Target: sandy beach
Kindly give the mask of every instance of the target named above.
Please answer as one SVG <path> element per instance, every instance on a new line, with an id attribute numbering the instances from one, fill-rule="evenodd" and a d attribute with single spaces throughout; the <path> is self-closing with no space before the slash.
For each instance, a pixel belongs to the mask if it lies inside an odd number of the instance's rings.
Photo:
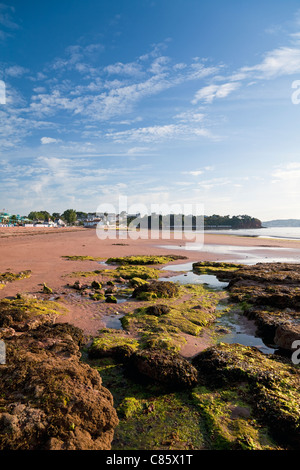
<path id="1" fill-rule="evenodd" d="M 236 450 L 239 441 L 253 449 L 280 449 L 281 438 L 283 447 L 299 448 L 299 377 L 297 369 L 285 362 L 291 351 L 291 342 L 298 338 L 300 264 L 291 267 L 285 260 L 297 263 L 300 255 L 300 242 L 293 240 L 272 239 L 211 233 L 199 234 L 194 243 L 174 237 L 170 239 L 132 238 L 110 238 L 99 240 L 94 229 L 70 228 L 63 229 L 0 228 L 0 273 L 7 282 L 0 285 L 0 296 L 11 300 L 1 302 L 1 340 L 9 354 L 3 368 L 1 384 L 2 411 L 2 447 L 7 446 L 7 435 L 13 439 L 10 449 L 29 446 L 33 449 L 120 449 L 203 450 L 211 447 L 212 431 L 225 428 L 226 448 Z M 175 255 L 173 261 L 152 265 L 120 265 L 106 262 L 109 257 Z M 197 261 L 230 261 L 244 264 L 243 268 L 212 275 L 215 271 L 192 270 L 192 263 Z M 271 261 L 282 260 L 284 264 L 249 266 L 259 261 Z M 12 423 L 15 431 L 7 433 L 3 423 Z M 46 430 L 40 441 L 34 440 L 40 429 Z M 179 280 L 180 284 L 152 281 L 157 278 L 166 281 Z M 284 361 L 276 353 L 280 347 L 284 350 Z M 14 274 L 22 273 L 30 277 L 14 278 Z M 29 428 L 25 444 L 19 443 Z M 207 429 L 207 415 L 213 424 Z M 140 259 L 135 261 L 146 263 L 150 260 Z M 44 283 L 52 290 L 44 291 Z M 278 438 L 277 429 L 283 430 Z"/>
<path id="2" fill-rule="evenodd" d="M 10 271 L 15 273 L 26 270 L 32 270 L 29 278 L 9 283 L 0 292 L 1 298 L 13 296 L 19 293 L 28 293 L 41 296 L 43 282 L 53 289 L 53 297 L 61 297 L 69 312 L 60 317 L 59 321 L 71 323 L 83 329 L 86 334 L 96 334 L 98 330 L 104 326 L 103 317 L 114 312 L 122 313 L 133 307 L 132 302 L 127 302 L 123 304 L 110 304 L 94 302 L 88 298 L 84 299 L 70 292 L 66 287 L 69 282 L 74 283 L 75 279 L 67 276 L 76 271 L 91 271 L 103 268 L 98 261 L 76 261 L 65 259 L 64 256 L 84 256 L 101 257 L 105 261 L 108 257 L 134 255 L 155 255 L 174 254 L 187 257 L 183 260 L 178 260 L 168 263 L 171 271 L 173 265 L 184 264 L 199 261 L 235 260 L 239 262 L 255 260 L 256 256 L 265 261 L 275 258 L 285 260 L 287 256 L 300 261 L 300 241 L 290 240 L 265 239 L 228 235 L 205 233 L 203 241 L 202 234 L 192 243 L 185 244 L 184 240 L 172 239 L 131 239 L 128 235 L 127 239 L 109 239 L 101 240 L 97 238 L 95 229 L 74 228 L 54 229 L 45 229 L 16 227 L 8 228 L 2 227 L 0 231 L 0 272 Z"/>

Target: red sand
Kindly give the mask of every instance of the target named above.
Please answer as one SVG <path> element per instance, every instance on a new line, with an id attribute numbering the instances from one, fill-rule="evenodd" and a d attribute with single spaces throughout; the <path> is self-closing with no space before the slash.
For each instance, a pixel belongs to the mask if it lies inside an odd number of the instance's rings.
<path id="1" fill-rule="evenodd" d="M 206 245 L 226 245 L 243 247 L 246 256 L 247 249 L 255 247 L 259 249 L 260 255 L 287 256 L 286 252 L 280 252 L 279 248 L 288 248 L 292 250 L 288 256 L 300 254 L 300 242 L 289 240 L 262 239 L 218 234 L 205 233 L 205 243 L 201 251 L 192 251 L 184 249 L 184 240 L 161 240 L 141 239 L 133 240 L 129 237 L 125 239 L 113 239 L 99 240 L 94 229 L 74 228 L 40 228 L 26 228 L 18 227 L 8 228 L 0 227 L 0 272 L 10 271 L 17 272 L 31 269 L 32 273 L 30 278 L 7 284 L 5 288 L 0 291 L 0 298 L 14 296 L 20 292 L 41 295 L 41 284 L 45 283 L 52 288 L 56 296 L 66 292 L 65 285 L 75 281 L 64 277 L 74 271 L 91 271 L 102 268 L 97 261 L 72 261 L 62 258 L 67 255 L 84 255 L 105 258 L 116 256 L 137 255 L 154 255 L 173 254 L 185 256 L 189 259 L 171 262 L 170 267 L 175 264 L 206 260 L 218 260 L 234 258 L 230 253 L 212 253 L 205 250 Z M 97 330 L 103 327 L 102 316 L 110 313 L 127 311 L 133 306 L 131 301 L 123 304 L 99 304 L 75 295 L 67 295 L 63 300 L 69 310 L 68 314 L 62 316 L 60 321 L 69 322 L 81 328 L 88 334 L 96 334 Z M 185 350 L 186 356 L 191 352 L 187 346 Z M 271 252 L 265 248 L 275 248 Z M 160 247 L 169 245 L 170 249 Z M 174 249 L 181 245 L 183 249 Z M 193 337 L 194 345 L 198 342 Z M 201 243 L 202 236 L 198 235 Z M 207 347 L 205 340 L 203 346 Z"/>

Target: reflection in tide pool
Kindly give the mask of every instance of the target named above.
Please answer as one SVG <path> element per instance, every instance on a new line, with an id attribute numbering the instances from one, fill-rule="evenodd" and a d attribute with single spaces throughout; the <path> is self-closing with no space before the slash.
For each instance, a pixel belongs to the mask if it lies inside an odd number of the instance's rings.
<path id="1" fill-rule="evenodd" d="M 124 313 L 119 314 L 117 313 L 113 313 L 115 314 L 107 315 L 102 317 L 102 320 L 106 328 L 117 329 L 122 329 L 121 319 L 124 315 Z"/>
<path id="2" fill-rule="evenodd" d="M 276 350 L 270 345 L 266 345 L 260 337 L 256 336 L 256 326 L 254 321 L 247 318 L 238 310 L 231 310 L 228 312 L 224 312 L 216 321 L 214 326 L 218 329 L 225 329 L 226 332 L 220 336 L 219 341 L 229 344 L 237 343 L 246 346 L 256 347 L 262 352 L 266 354 L 273 354 Z M 203 284 L 207 287 L 220 290 L 224 289 L 228 286 L 228 282 L 220 282 L 215 275 L 201 274 L 197 274 L 192 271 L 192 263 L 185 263 L 187 264 L 170 265 L 163 268 L 164 270 L 185 271 L 184 273 L 168 278 L 162 278 L 159 280 L 166 281 L 178 282 L 181 284 Z M 221 302 L 217 307 L 217 310 L 222 311 L 228 307 Z"/>
<path id="3" fill-rule="evenodd" d="M 273 354 L 276 350 L 270 345 L 266 345 L 260 337 L 256 336 L 256 326 L 254 321 L 246 318 L 245 316 L 238 312 L 234 312 L 230 311 L 229 313 L 224 313 L 215 323 L 216 326 L 223 327 L 230 330 L 230 333 L 227 333 L 219 339 L 219 342 L 222 342 L 230 344 L 237 343 L 246 346 L 256 347 L 262 352 L 266 354 Z"/>
<path id="4" fill-rule="evenodd" d="M 227 288 L 228 282 L 223 282 L 219 281 L 215 275 L 211 275 L 205 274 L 201 275 L 197 274 L 192 271 L 192 267 L 193 263 L 191 262 L 189 263 L 181 264 L 165 266 L 162 270 L 171 271 L 180 271 L 181 274 L 167 278 L 160 278 L 161 281 L 167 281 L 178 282 L 181 284 L 205 284 L 211 288 L 222 289 Z M 181 272 L 184 271 L 184 273 Z"/>
<path id="5" fill-rule="evenodd" d="M 227 288 L 228 282 L 222 282 L 218 280 L 216 276 L 212 275 L 199 275 L 190 271 L 188 272 L 167 278 L 160 278 L 161 281 L 167 281 L 178 282 L 183 285 L 188 284 L 204 284 L 208 287 L 214 289 L 222 289 Z"/>

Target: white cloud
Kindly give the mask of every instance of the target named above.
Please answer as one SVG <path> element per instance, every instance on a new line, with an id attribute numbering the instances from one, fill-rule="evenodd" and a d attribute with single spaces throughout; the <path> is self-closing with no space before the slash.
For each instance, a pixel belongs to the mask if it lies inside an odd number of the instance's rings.
<path id="1" fill-rule="evenodd" d="M 118 62 L 118 63 L 110 65 L 104 67 L 104 72 L 106 72 L 109 74 L 121 75 L 138 76 L 142 74 L 144 72 L 142 72 L 140 64 L 136 63 L 133 62 L 124 64 L 125 63 Z"/>
<path id="2" fill-rule="evenodd" d="M 15 30 L 19 28 L 19 25 L 12 19 L 12 15 L 15 11 L 14 7 L 12 6 L 7 5 L 3 3 L 0 3 L 0 26 L 10 30 Z M 11 36 L 12 35 L 6 32 L 3 32 L 3 34 L 2 38 L 4 39 L 9 36 Z"/>
<path id="3" fill-rule="evenodd" d="M 147 152 L 151 149 L 148 147 L 131 147 L 127 152 L 128 155 L 132 155 L 145 154 L 145 152 Z"/>
<path id="4" fill-rule="evenodd" d="M 244 67 L 240 70 L 243 72 L 254 72 L 257 78 L 275 78 L 279 76 L 295 74 L 300 72 L 300 48 L 282 47 L 269 52 L 266 55 L 264 59 L 261 63 L 251 67 Z"/>
<path id="5" fill-rule="evenodd" d="M 176 115 L 175 114 L 175 119 L 177 119 L 182 122 L 200 122 L 204 120 L 205 114 L 197 112 L 191 111 L 188 111 L 180 113 Z"/>
<path id="6" fill-rule="evenodd" d="M 290 162 L 280 168 L 276 169 L 272 174 L 273 179 L 273 183 L 283 182 L 298 183 L 300 179 L 300 163 L 296 162 Z"/>
<path id="7" fill-rule="evenodd" d="M 6 68 L 5 71 L 6 75 L 9 76 L 16 78 L 18 78 L 22 76 L 29 71 L 28 70 L 28 69 L 24 67 L 16 65 Z"/>
<path id="8" fill-rule="evenodd" d="M 198 176 L 203 174 L 203 171 L 201 170 L 197 170 L 193 171 L 187 171 L 182 173 L 185 174 L 186 174 L 194 176 Z"/>
<path id="9" fill-rule="evenodd" d="M 227 97 L 230 93 L 239 88 L 240 84 L 239 82 L 231 82 L 220 85 L 214 85 L 216 84 L 209 85 L 199 90 L 195 95 L 194 99 L 192 100 L 192 104 L 196 104 L 200 101 L 203 101 L 207 103 L 212 103 L 214 99 L 219 98 L 223 98 Z"/>
<path id="10" fill-rule="evenodd" d="M 117 142 L 133 141 L 150 142 L 155 142 L 159 140 L 168 140 L 173 138 L 186 139 L 190 139 L 193 137 L 199 137 L 214 138 L 210 131 L 204 128 L 193 128 L 189 126 L 185 125 L 168 124 L 160 126 L 159 125 L 146 127 L 141 128 L 131 129 L 127 131 L 117 132 L 111 132 L 106 134 L 106 136 L 111 138 Z"/>
<path id="11" fill-rule="evenodd" d="M 48 137 L 43 137 L 40 139 L 42 144 L 45 145 L 45 144 L 58 143 L 59 141 L 59 140 L 54 138 Z"/>

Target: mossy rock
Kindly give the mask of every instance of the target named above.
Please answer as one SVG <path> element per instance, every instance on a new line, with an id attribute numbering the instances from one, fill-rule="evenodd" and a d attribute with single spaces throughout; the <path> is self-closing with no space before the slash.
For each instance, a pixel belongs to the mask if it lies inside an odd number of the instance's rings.
<path id="1" fill-rule="evenodd" d="M 98 281 L 94 280 L 91 284 L 91 287 L 94 289 L 100 289 L 102 288 L 102 284 Z"/>
<path id="2" fill-rule="evenodd" d="M 118 415 L 119 416 L 124 418 L 127 419 L 134 415 L 135 414 L 140 412 L 144 409 L 142 402 L 134 397 L 126 397 L 118 407 L 117 409 Z"/>
<path id="3" fill-rule="evenodd" d="M 107 329 L 103 329 L 99 336 L 93 338 L 92 344 L 88 350 L 88 354 L 90 358 L 96 359 L 104 357 L 113 357 L 119 360 L 124 360 L 129 358 L 131 354 L 137 350 L 139 346 L 139 342 L 136 340 L 128 337 L 123 334 L 118 330 Z"/>
<path id="4" fill-rule="evenodd" d="M 220 388 L 238 386 L 243 383 L 249 386 L 248 399 L 252 405 L 256 417 L 267 425 L 275 439 L 284 444 L 299 447 L 300 443 L 300 369 L 292 363 L 276 356 L 266 356 L 257 349 L 237 344 L 220 344 L 218 346 L 207 349 L 195 357 L 191 363 L 198 369 L 201 381 L 211 387 Z"/>
<path id="5" fill-rule="evenodd" d="M 105 259 L 101 257 L 97 257 L 82 255 L 74 255 L 70 256 L 66 255 L 67 256 L 61 256 L 64 258 L 73 261 L 100 261 Z"/>
<path id="6" fill-rule="evenodd" d="M 7 353 L 7 361 L 0 369 L 0 449 L 5 451 L 38 450 L 110 450 L 113 432 L 118 422 L 110 392 L 103 387 L 101 378 L 98 372 L 80 361 L 81 354 L 79 348 L 82 343 L 82 332 L 71 325 L 55 325 L 48 323 L 6 339 Z"/>
<path id="7" fill-rule="evenodd" d="M 147 309 L 145 310 L 148 315 L 154 315 L 159 317 L 162 315 L 164 315 L 170 312 L 170 307 L 166 305 L 162 304 L 156 304 L 145 308 Z"/>
<path id="8" fill-rule="evenodd" d="M 105 298 L 105 302 L 108 303 L 117 303 L 117 300 L 115 296 L 111 295 L 107 295 Z"/>
<path id="9" fill-rule="evenodd" d="M 0 299 L 0 327 L 12 327 L 17 330 L 29 328 L 30 322 L 34 321 L 41 322 L 46 322 L 48 317 L 50 319 L 54 316 L 60 315 L 66 312 L 66 308 L 58 302 L 41 300 L 33 298 L 24 298 L 20 296 L 12 299 Z"/>
<path id="10" fill-rule="evenodd" d="M 136 297 L 138 300 L 145 301 L 149 301 L 156 300 L 158 297 L 156 293 L 152 292 L 140 292 L 140 293 L 136 295 Z"/>
<path id="11" fill-rule="evenodd" d="M 100 275 L 107 275 L 111 273 L 111 270 L 101 269 L 103 270 L 85 271 L 75 271 L 63 277 L 97 277 Z"/>
<path id="12" fill-rule="evenodd" d="M 117 268 L 116 269 L 114 273 L 115 276 L 119 276 L 126 280 L 135 278 L 139 278 L 144 280 L 153 279 L 158 279 L 159 275 L 159 271 L 157 269 L 144 266 L 121 266 Z"/>
<path id="13" fill-rule="evenodd" d="M 26 270 L 18 273 L 14 273 L 10 272 L 0 273 L 0 289 L 4 287 L 6 283 L 11 282 L 12 282 L 23 279 L 28 278 L 31 276 L 31 270 Z"/>
<path id="14" fill-rule="evenodd" d="M 146 351 L 139 351 L 131 355 L 128 366 L 131 375 L 137 373 L 151 380 L 158 382 L 171 389 L 176 389 L 189 388 L 193 387 L 197 384 L 198 378 L 197 370 L 185 359 L 174 352 L 158 350 L 148 350 Z"/>
<path id="15" fill-rule="evenodd" d="M 205 420 L 206 428 L 210 437 L 211 448 L 214 450 L 271 450 L 276 449 L 276 445 L 269 434 L 267 427 L 257 423 L 253 415 L 252 407 L 248 402 L 243 399 L 242 389 L 236 389 L 212 391 L 202 386 L 198 386 L 193 389 L 192 394 L 196 404 L 198 405 L 201 411 L 201 415 Z"/>
<path id="16" fill-rule="evenodd" d="M 133 287 L 138 287 L 148 284 L 148 281 L 145 280 L 137 277 L 135 277 L 131 279 L 130 278 L 129 285 Z"/>
<path id="17" fill-rule="evenodd" d="M 43 290 L 42 288 L 43 293 L 48 294 L 49 294 L 53 293 L 53 289 L 46 285 L 46 283 L 43 283 Z"/>
<path id="18" fill-rule="evenodd" d="M 215 274 L 219 272 L 219 271 L 224 272 L 233 272 L 238 270 L 239 269 L 244 267 L 244 265 L 240 264 L 233 263 L 219 262 L 209 262 L 206 261 L 202 262 L 197 262 L 192 264 L 193 270 L 194 271 L 198 273 L 205 274 Z"/>
<path id="19" fill-rule="evenodd" d="M 140 343 L 142 349 L 149 350 L 164 350 L 179 353 L 181 349 L 186 343 L 186 339 L 178 333 L 174 332 L 161 331 L 163 332 L 148 332 L 141 336 Z"/>
<path id="20" fill-rule="evenodd" d="M 152 281 L 146 285 L 138 286 L 133 292 L 132 296 L 141 299 L 142 294 L 146 293 L 155 294 L 157 298 L 171 298 L 175 297 L 179 295 L 179 287 L 175 283 L 168 281 Z"/>
<path id="21" fill-rule="evenodd" d="M 112 257 L 106 260 L 107 264 L 131 265 L 146 265 L 165 264 L 172 261 L 177 260 L 181 260 L 188 258 L 183 256 L 177 255 L 167 255 L 163 256 L 159 255 L 155 256 L 151 255 L 141 255 L 139 256 Z"/>
<path id="22" fill-rule="evenodd" d="M 90 294 L 91 299 L 95 301 L 99 301 L 104 300 L 106 299 L 105 295 L 101 293 L 97 293 L 97 292 L 93 294 Z"/>

